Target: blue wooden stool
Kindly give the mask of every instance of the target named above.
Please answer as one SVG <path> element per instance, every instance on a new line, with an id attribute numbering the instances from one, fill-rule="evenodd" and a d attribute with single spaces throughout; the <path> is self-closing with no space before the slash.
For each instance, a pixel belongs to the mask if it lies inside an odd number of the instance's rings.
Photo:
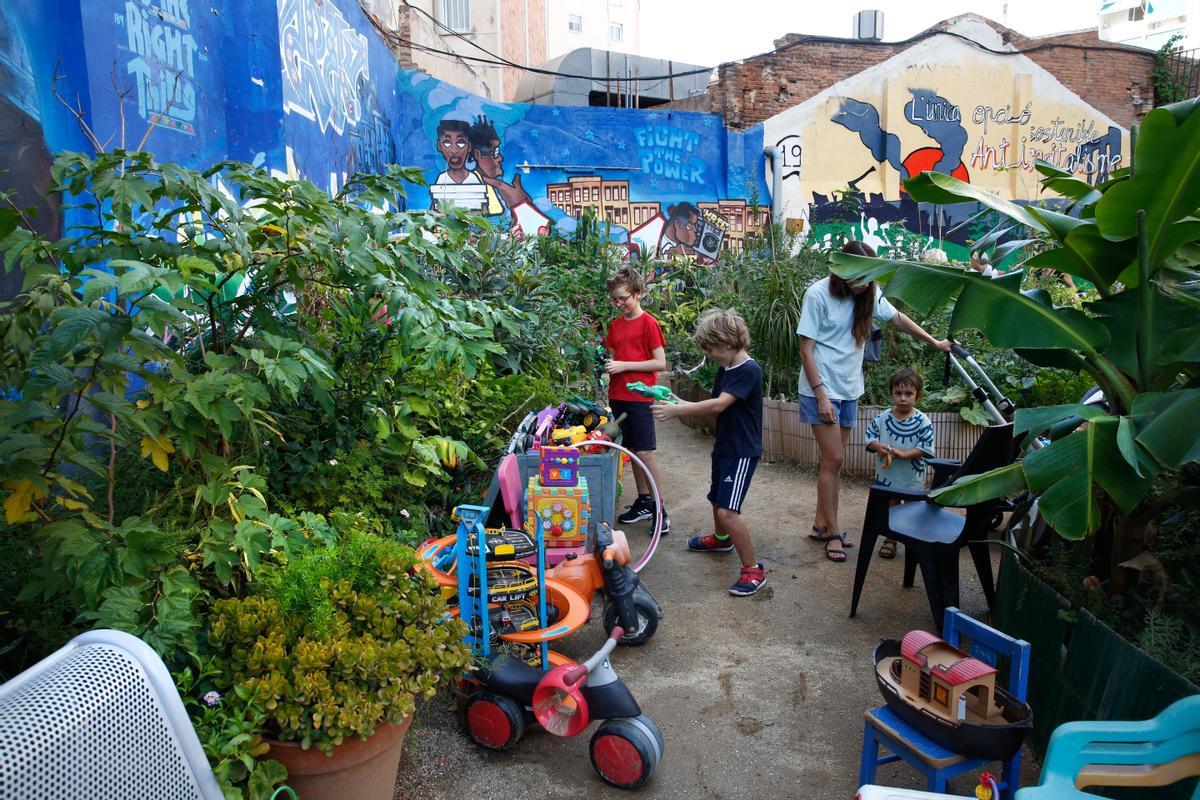
<path id="1" fill-rule="evenodd" d="M 962 774 L 981 770 L 993 762 L 963 756 L 934 742 L 910 726 L 885 705 L 864 712 L 864 735 L 859 778 L 859 785 L 875 783 L 876 768 L 880 765 L 902 760 L 927 777 L 929 791 L 945 793 L 948 780 Z M 1001 655 L 1009 658 L 1008 691 L 1022 702 L 1026 701 L 1029 670 L 1030 646 L 1026 641 L 1014 639 L 973 619 L 954 607 L 945 608 L 943 639 L 957 648 L 964 637 L 969 640 L 971 655 L 995 667 Z M 1019 783 L 1021 755 L 1019 750 L 1013 758 L 1003 764 L 999 781 L 1000 800 L 1013 800 Z M 880 745 L 891 753 L 880 756 Z"/>

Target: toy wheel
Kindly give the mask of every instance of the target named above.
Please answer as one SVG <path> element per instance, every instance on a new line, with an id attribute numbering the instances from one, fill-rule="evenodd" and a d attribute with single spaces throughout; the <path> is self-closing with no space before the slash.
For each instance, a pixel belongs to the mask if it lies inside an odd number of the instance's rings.
<path id="1" fill-rule="evenodd" d="M 661 734 L 649 717 L 642 715 L 638 717 L 608 720 L 601 725 L 593 736 L 590 743 L 590 755 L 593 766 L 603 780 L 613 786 L 623 789 L 634 789 L 645 783 L 654 772 L 662 756 L 662 745 Z"/>
<path id="2" fill-rule="evenodd" d="M 989 521 L 989 530 L 997 531 L 1002 528 L 1004 521 L 1004 511 L 995 511 Z"/>
<path id="3" fill-rule="evenodd" d="M 524 712 L 517 702 L 508 697 L 484 690 L 469 697 L 463 712 L 463 725 L 466 732 L 477 745 L 490 750 L 507 750 L 519 741 L 525 730 Z"/>
<path id="4" fill-rule="evenodd" d="M 634 632 L 626 631 L 617 644 L 625 646 L 639 646 L 644 644 L 653 636 L 656 631 L 659 620 L 658 609 L 651 600 L 636 595 L 633 600 L 638 619 L 638 627 Z M 604 631 L 611 631 L 613 627 L 619 623 L 618 613 L 615 604 L 606 604 L 604 611 Z"/>

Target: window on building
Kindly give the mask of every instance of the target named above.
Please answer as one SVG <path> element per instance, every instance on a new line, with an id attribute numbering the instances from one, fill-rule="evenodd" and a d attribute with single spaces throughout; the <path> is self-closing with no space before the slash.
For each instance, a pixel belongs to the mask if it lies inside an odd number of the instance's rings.
<path id="1" fill-rule="evenodd" d="M 438 4 L 440 23 L 453 30 L 462 32 L 470 31 L 470 0 L 439 0 Z"/>
<path id="2" fill-rule="evenodd" d="M 610 41 L 619 42 L 623 40 L 623 26 L 620 24 L 610 24 Z"/>
<path id="3" fill-rule="evenodd" d="M 611 187 L 606 186 L 604 189 L 604 200 L 612 200 L 611 191 Z"/>
<path id="4" fill-rule="evenodd" d="M 583 23 L 581 15 L 569 15 L 568 20 L 568 30 L 574 32 L 583 32 Z"/>
<path id="5" fill-rule="evenodd" d="M 1145 18 L 1145 10 L 1143 6 L 1140 5 L 1128 10 L 1127 21 L 1139 21 Z"/>
<path id="6" fill-rule="evenodd" d="M 940 684 L 935 684 L 933 688 L 933 701 L 945 707 L 948 707 L 949 701 L 949 693 L 947 688 Z"/>

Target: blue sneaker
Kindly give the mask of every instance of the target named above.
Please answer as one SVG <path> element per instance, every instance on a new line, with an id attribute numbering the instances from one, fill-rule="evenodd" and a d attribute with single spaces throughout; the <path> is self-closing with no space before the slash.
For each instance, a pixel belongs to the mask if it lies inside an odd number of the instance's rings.
<path id="1" fill-rule="evenodd" d="M 755 594 L 766 582 L 764 566 L 760 563 L 753 566 L 742 566 L 739 578 L 729 589 L 730 594 L 737 596 L 747 596 Z"/>

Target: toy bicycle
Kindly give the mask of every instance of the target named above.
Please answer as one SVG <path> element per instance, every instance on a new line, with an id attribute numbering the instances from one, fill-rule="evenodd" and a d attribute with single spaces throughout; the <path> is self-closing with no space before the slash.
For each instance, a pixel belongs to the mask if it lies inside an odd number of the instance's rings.
<path id="1" fill-rule="evenodd" d="M 613 669 L 608 658 L 625 632 L 618 626 L 613 628 L 603 646 L 582 665 L 566 663 L 544 670 L 505 653 L 489 659 L 483 668 L 463 681 L 465 694 L 461 717 L 465 731 L 477 745 L 490 750 L 507 750 L 520 740 L 530 722 L 536 722 L 553 735 L 571 737 L 583 732 L 593 720 L 604 720 L 589 741 L 590 759 L 601 779 L 618 788 L 635 789 L 651 777 L 662 757 L 664 749 L 663 737 L 653 720 L 642 712 L 635 698 Z"/>

